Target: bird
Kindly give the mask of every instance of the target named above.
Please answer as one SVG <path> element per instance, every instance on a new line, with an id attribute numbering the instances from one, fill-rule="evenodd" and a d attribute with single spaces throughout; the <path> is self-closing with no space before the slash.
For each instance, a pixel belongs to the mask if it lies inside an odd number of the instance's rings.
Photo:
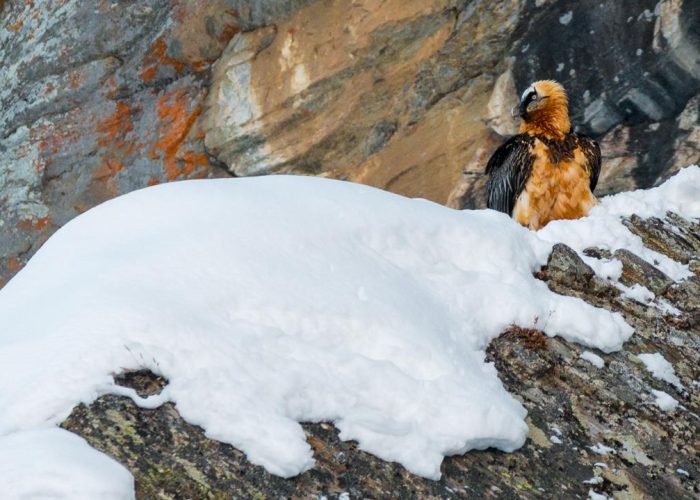
<path id="1" fill-rule="evenodd" d="M 601 151 L 597 142 L 590 137 L 572 132 L 568 109 L 568 96 L 563 86 L 554 80 L 541 80 L 533 83 L 523 92 L 517 110 L 522 120 L 518 133 L 502 144 L 493 154 L 487 163 L 485 171 L 487 175 L 487 207 L 507 214 L 520 224 L 532 230 L 539 230 L 553 220 L 562 219 L 576 219 L 586 216 L 597 200 L 593 193 L 597 183 L 601 167 Z"/>

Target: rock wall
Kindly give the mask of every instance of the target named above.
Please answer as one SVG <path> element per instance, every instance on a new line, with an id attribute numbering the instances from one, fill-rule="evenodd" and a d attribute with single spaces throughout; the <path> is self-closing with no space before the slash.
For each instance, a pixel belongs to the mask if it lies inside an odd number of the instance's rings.
<path id="1" fill-rule="evenodd" d="M 508 112 L 522 89 L 533 79 L 556 78 L 570 90 L 573 122 L 603 142 L 604 166 L 598 194 L 650 186 L 700 157 L 700 3 L 693 0 L 634 0 L 602 3 L 594 0 L 185 0 L 157 1 L 6 0 L 0 9 L 0 286 L 14 274 L 52 232 L 80 213 L 109 198 L 141 187 L 179 179 L 283 173 L 322 175 L 366 183 L 407 195 L 423 197 L 455 207 L 483 207 L 484 164 L 495 147 L 517 128 Z"/>

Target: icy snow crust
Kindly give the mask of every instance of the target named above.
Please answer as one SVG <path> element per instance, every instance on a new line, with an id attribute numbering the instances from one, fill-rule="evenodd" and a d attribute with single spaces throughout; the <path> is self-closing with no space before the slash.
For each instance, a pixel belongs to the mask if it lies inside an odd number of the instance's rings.
<path id="1" fill-rule="evenodd" d="M 78 402 L 89 403 L 103 393 L 126 391 L 113 387 L 112 372 L 146 367 L 170 379 L 166 393 L 157 398 L 135 401 L 152 407 L 169 398 L 187 421 L 204 427 L 208 436 L 233 444 L 275 475 L 292 476 L 314 466 L 312 451 L 298 422 L 333 420 L 343 439 L 357 439 L 360 448 L 429 478 L 439 478 L 443 456 L 492 446 L 509 452 L 523 445 L 527 432 L 524 408 L 504 390 L 483 349 L 511 324 L 535 328 L 607 352 L 618 349 L 633 332 L 620 316 L 553 293 L 532 275 L 546 260 L 553 242 L 564 241 L 578 249 L 594 244 L 612 249 L 624 246 L 638 252 L 641 244 L 617 221 L 622 213 L 660 214 L 671 208 L 682 214 L 700 216 L 700 168 L 688 168 L 659 189 L 608 198 L 588 219 L 553 224 L 534 234 L 495 211 L 455 211 L 426 201 L 412 200 L 364 186 L 316 178 L 278 177 L 180 182 L 133 192 L 92 209 L 57 232 L 0 294 L 0 437 L 61 422 Z M 667 273 L 680 278 L 688 273 L 681 265 L 658 257 Z"/>

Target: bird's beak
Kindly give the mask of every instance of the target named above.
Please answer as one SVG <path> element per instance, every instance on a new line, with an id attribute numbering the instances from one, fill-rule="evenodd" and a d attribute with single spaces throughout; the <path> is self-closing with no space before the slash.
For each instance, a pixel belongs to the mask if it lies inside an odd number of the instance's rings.
<path id="1" fill-rule="evenodd" d="M 519 105 L 516 105 L 512 107 L 511 112 L 511 116 L 512 118 L 516 118 L 520 113 L 519 112 Z"/>
<path id="2" fill-rule="evenodd" d="M 517 109 L 517 112 L 521 118 L 525 119 L 527 115 L 527 110 L 528 104 L 527 100 L 523 99 L 520 103 Z"/>

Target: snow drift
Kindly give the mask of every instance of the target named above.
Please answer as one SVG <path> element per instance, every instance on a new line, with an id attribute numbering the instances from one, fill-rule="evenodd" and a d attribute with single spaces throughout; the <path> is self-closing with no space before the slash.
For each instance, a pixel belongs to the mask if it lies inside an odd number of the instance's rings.
<path id="1" fill-rule="evenodd" d="M 663 215 L 668 208 L 689 216 L 700 216 L 700 167 L 689 167 L 658 189 L 609 197 L 585 220 L 556 222 L 534 234 L 494 211 L 455 211 L 426 201 L 408 199 L 365 186 L 330 180 L 287 176 L 182 182 L 145 189 L 114 199 L 82 215 L 57 232 L 0 294 L 0 436 L 26 433 L 61 422 L 78 402 L 87 402 L 115 390 L 112 373 L 148 367 L 171 381 L 160 400 L 173 400 L 185 420 L 202 426 L 210 437 L 231 443 L 274 474 L 291 477 L 313 466 L 312 454 L 299 421 L 334 421 L 342 439 L 357 439 L 360 448 L 429 478 L 439 478 L 442 457 L 491 446 L 510 452 L 523 444 L 527 433 L 524 408 L 504 390 L 483 350 L 511 324 L 534 328 L 607 352 L 618 349 L 633 332 L 620 316 L 553 293 L 531 274 L 545 263 L 553 242 L 563 241 L 579 250 L 592 244 L 613 250 L 622 246 L 645 255 L 651 253 L 618 221 L 621 214 Z M 655 253 L 662 269 L 678 280 L 689 274 L 685 267 Z M 597 272 L 614 271 L 619 262 L 597 262 Z M 136 402 L 153 407 L 154 400 Z"/>

